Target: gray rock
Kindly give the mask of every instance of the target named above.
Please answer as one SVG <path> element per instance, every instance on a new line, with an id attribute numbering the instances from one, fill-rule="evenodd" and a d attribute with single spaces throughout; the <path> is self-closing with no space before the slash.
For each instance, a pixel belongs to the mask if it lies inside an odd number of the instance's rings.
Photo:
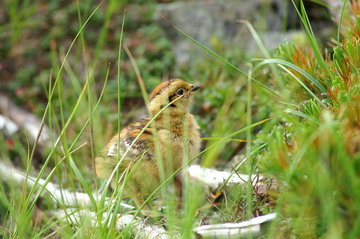
<path id="1" fill-rule="evenodd" d="M 286 15 L 287 4 L 282 0 L 209 0 L 205 1 L 188 1 L 171 3 L 158 5 L 157 10 L 170 22 L 207 47 L 214 48 L 214 42 L 220 42 L 221 49 L 236 47 L 246 49 L 253 40 L 247 27 L 243 24 L 239 23 L 240 19 L 250 21 L 258 32 L 273 31 L 278 32 L 282 29 L 284 19 Z M 207 53 L 190 40 L 180 33 L 159 15 L 158 21 L 167 35 L 173 43 L 173 51 L 179 64 L 190 63 L 194 61 L 199 60 Z"/>

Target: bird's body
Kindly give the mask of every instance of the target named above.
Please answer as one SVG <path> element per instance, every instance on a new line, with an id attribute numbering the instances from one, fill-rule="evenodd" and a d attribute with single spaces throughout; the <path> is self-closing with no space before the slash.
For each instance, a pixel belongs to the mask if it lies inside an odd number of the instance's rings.
<path id="1" fill-rule="evenodd" d="M 182 166 L 184 161 L 194 158 L 200 151 L 200 147 L 201 141 L 200 136 L 199 127 L 193 115 L 189 113 L 189 108 L 193 94 L 199 87 L 193 85 L 179 79 L 175 79 L 161 84 L 154 90 L 150 96 L 150 112 L 154 116 L 163 108 L 171 102 L 172 102 L 143 132 L 133 145 L 135 139 L 149 122 L 151 118 L 146 118 L 140 121 L 130 125 L 121 130 L 120 137 L 116 134 L 110 141 L 99 157 L 96 158 L 96 172 L 99 177 L 107 179 L 110 175 L 123 155 L 128 151 L 120 165 L 119 170 L 119 180 L 112 179 L 112 188 L 122 184 L 125 173 L 128 172 L 128 179 L 125 186 L 125 193 L 129 196 L 134 196 L 135 202 L 140 206 L 146 197 L 154 191 L 161 183 L 161 174 L 166 178 Z M 117 147 L 120 142 L 120 148 Z"/>

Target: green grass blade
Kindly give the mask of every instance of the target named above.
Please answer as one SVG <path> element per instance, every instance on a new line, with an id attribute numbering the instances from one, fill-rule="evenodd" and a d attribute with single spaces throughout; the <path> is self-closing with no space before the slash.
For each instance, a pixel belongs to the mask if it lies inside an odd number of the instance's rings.
<path id="1" fill-rule="evenodd" d="M 327 72 L 329 76 L 332 76 L 332 72 L 328 69 L 328 66 L 324 59 L 322 55 L 318 44 L 315 36 L 312 30 L 303 2 L 303 0 L 300 0 L 300 2 L 301 14 L 294 0 L 291 0 L 293 4 L 295 9 L 299 16 L 302 22 L 309 41 L 311 46 L 313 50 L 318 63 L 323 70 Z"/>
<path id="2" fill-rule="evenodd" d="M 280 67 L 296 80 L 303 88 L 304 86 L 304 88 L 318 103 L 324 107 L 326 106 L 322 103 L 322 102 L 303 82 L 289 70 L 283 66 L 279 64 L 279 68 Z"/>
<path id="3" fill-rule="evenodd" d="M 338 25 L 337 34 L 337 42 L 339 45 L 340 41 L 340 35 L 342 23 L 344 12 L 347 1 L 348 0 L 344 0 L 342 5 L 341 12 Z"/>
<path id="4" fill-rule="evenodd" d="M 307 114 L 304 113 L 304 112 L 296 110 L 290 109 L 285 109 L 284 112 L 287 113 L 295 115 L 300 117 L 305 118 L 317 124 L 320 124 L 320 122 L 316 119 Z"/>
<path id="5" fill-rule="evenodd" d="M 240 22 L 245 24 L 248 28 L 251 34 L 265 58 L 270 59 L 271 57 L 270 53 L 269 52 L 266 48 L 256 31 L 250 22 L 246 20 L 240 20 Z M 277 81 L 279 83 L 279 87 L 280 89 L 284 88 L 284 84 L 282 79 L 281 81 L 282 77 L 277 70 L 273 65 L 270 65 L 270 68 L 273 74 L 275 75 L 276 79 L 280 79 Z"/>
<path id="6" fill-rule="evenodd" d="M 121 121 L 121 91 L 121 51 L 123 43 L 122 44 L 123 38 L 125 21 L 126 17 L 126 10 L 124 10 L 121 27 L 119 42 L 118 49 L 117 70 L 117 115 L 118 119 L 117 123 L 118 139 L 118 145 L 120 145 L 120 141 Z M 106 185 L 100 199 L 100 208 L 103 209 L 105 204 L 106 192 L 108 188 L 109 184 L 106 184 Z M 109 219 L 110 221 L 112 215 L 108 214 L 108 216 L 106 220 L 105 219 L 105 223 L 109 223 Z M 120 147 L 118 147 L 118 151 L 117 153 L 118 157 L 118 161 L 122 161 L 119 159 L 120 155 Z M 121 198 L 122 191 L 121 190 L 118 196 Z M 116 172 L 116 178 L 118 178 L 118 172 Z"/>
<path id="7" fill-rule="evenodd" d="M 295 70 L 301 74 L 314 84 L 321 92 L 327 92 L 327 91 L 323 85 L 316 79 L 308 73 L 299 67 L 290 62 L 284 60 L 278 59 L 268 59 L 263 61 L 257 65 L 255 69 L 256 69 L 263 65 L 270 64 L 278 64 L 286 66 Z"/>

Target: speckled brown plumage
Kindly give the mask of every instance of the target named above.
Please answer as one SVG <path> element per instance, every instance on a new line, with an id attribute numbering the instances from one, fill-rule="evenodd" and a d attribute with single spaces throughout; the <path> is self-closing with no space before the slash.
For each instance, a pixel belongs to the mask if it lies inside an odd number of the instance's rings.
<path id="1" fill-rule="evenodd" d="M 179 79 L 174 79 L 163 83 L 156 87 L 150 96 L 150 111 L 152 115 L 156 114 L 164 107 L 172 101 L 178 99 L 162 112 L 144 132 L 130 149 L 124 160 L 120 163 L 119 175 L 123 174 L 127 169 L 131 175 L 125 187 L 125 192 L 128 196 L 132 196 L 137 206 L 141 205 L 146 197 L 154 191 L 160 184 L 159 160 L 161 157 L 165 177 L 169 176 L 182 165 L 184 160 L 188 160 L 196 156 L 200 150 L 201 139 L 200 138 L 199 127 L 194 117 L 189 111 L 189 107 L 191 103 L 193 94 L 199 87 L 188 83 Z M 120 133 L 120 140 L 117 134 L 110 141 L 106 147 L 96 159 L 96 172 L 99 177 L 107 179 L 111 174 L 115 167 L 118 161 L 130 146 L 150 119 L 145 118 L 122 129 Z M 113 188 L 123 183 L 121 179 L 118 183 L 113 178 L 112 185 Z M 120 148 L 118 148 L 118 142 L 120 142 Z"/>

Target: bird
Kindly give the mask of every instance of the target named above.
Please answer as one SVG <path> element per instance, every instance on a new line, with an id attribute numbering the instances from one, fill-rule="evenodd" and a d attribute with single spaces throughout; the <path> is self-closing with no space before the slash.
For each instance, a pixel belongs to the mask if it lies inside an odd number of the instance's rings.
<path id="1" fill-rule="evenodd" d="M 95 160 L 95 170 L 98 177 L 104 179 L 108 179 L 121 159 L 123 158 L 118 168 L 117 177 L 113 177 L 111 183 L 111 187 L 115 189 L 123 184 L 125 180 L 124 192 L 127 197 L 132 197 L 137 207 L 140 208 L 147 198 L 166 178 L 170 176 L 178 169 L 183 166 L 184 162 L 194 158 L 199 154 L 201 145 L 200 128 L 194 116 L 190 112 L 190 107 L 194 94 L 201 87 L 190 83 L 180 79 L 172 79 L 162 83 L 155 88 L 150 95 L 148 107 L 150 116 L 157 116 L 145 130 L 144 128 L 150 121 L 152 117 L 148 117 L 127 126 L 120 131 L 120 135 L 115 134 L 106 146 Z M 147 204 L 142 208 L 145 210 L 150 210 L 151 206 Z"/>

